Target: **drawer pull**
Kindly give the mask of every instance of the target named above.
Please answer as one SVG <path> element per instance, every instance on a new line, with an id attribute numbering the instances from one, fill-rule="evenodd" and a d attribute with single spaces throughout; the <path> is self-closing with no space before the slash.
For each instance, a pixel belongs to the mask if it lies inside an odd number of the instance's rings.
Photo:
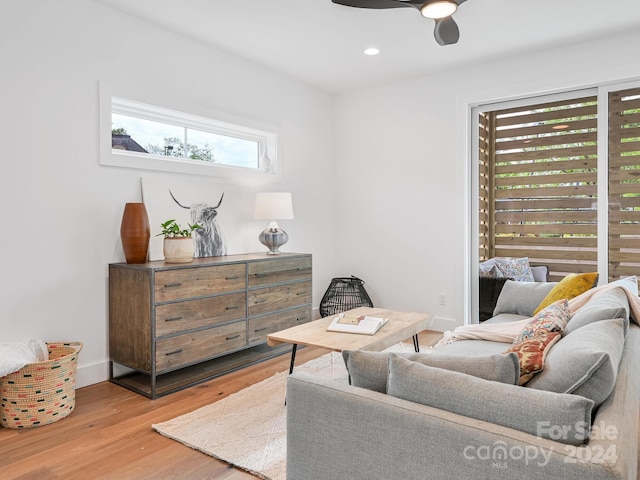
<path id="1" fill-rule="evenodd" d="M 170 352 L 168 352 L 164 355 L 168 356 L 178 354 L 184 351 L 182 350 L 184 349 L 180 349 Z"/>
<path id="2" fill-rule="evenodd" d="M 180 282 L 176 283 L 174 283 L 166 284 L 164 286 L 165 288 L 178 287 L 182 285 L 182 283 Z"/>
<path id="3" fill-rule="evenodd" d="M 255 300 L 254 303 L 255 304 L 259 304 L 266 303 L 267 301 L 267 299 L 263 299 L 259 300 Z"/>
<path id="4" fill-rule="evenodd" d="M 234 310 L 239 308 L 239 306 L 235 305 L 233 306 L 229 306 L 225 307 L 225 310 Z"/>
<path id="5" fill-rule="evenodd" d="M 256 333 L 259 332 L 267 330 L 270 327 L 265 327 L 256 329 L 255 330 Z"/>
<path id="6" fill-rule="evenodd" d="M 238 279 L 241 277 L 237 275 L 235 276 L 233 276 L 225 277 L 225 280 L 233 280 Z"/>
<path id="7" fill-rule="evenodd" d="M 168 322 L 177 321 L 182 319 L 183 317 L 181 316 L 176 317 L 166 318 L 165 321 Z"/>
<path id="8" fill-rule="evenodd" d="M 237 335 L 228 336 L 227 335 L 226 340 L 230 340 L 238 338 L 242 335 L 239 334 L 235 334 Z"/>

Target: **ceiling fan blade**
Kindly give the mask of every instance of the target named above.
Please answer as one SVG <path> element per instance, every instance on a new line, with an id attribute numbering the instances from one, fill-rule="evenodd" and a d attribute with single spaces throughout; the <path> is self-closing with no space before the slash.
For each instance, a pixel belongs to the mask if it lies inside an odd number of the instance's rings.
<path id="1" fill-rule="evenodd" d="M 459 29 L 456 23 L 451 16 L 435 20 L 434 36 L 438 44 L 442 45 L 455 44 L 459 38 Z"/>
<path id="2" fill-rule="evenodd" d="M 374 9 L 384 9 L 408 7 L 413 7 L 412 2 L 393 0 L 332 0 L 333 3 L 350 7 Z"/>

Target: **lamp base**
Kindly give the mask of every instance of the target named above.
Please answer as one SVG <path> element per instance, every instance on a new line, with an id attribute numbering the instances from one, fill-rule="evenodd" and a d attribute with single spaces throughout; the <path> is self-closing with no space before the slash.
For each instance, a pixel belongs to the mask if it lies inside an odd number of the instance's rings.
<path id="1" fill-rule="evenodd" d="M 260 233 L 259 237 L 259 241 L 269 249 L 267 254 L 274 255 L 279 255 L 280 253 L 279 248 L 287 242 L 289 237 L 287 233 L 278 226 L 276 222 L 272 222 L 267 228 Z"/>

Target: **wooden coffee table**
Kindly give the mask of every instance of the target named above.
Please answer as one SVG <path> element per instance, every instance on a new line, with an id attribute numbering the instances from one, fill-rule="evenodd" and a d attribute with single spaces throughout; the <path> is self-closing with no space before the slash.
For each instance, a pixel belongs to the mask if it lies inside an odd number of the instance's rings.
<path id="1" fill-rule="evenodd" d="M 414 350 L 419 351 L 418 333 L 427 329 L 430 325 L 432 318 L 430 314 L 410 312 L 401 312 L 377 308 L 361 307 L 349 311 L 350 314 L 365 315 L 388 318 L 388 322 L 374 335 L 366 335 L 327 331 L 328 326 L 336 315 L 330 316 L 267 335 L 267 342 L 270 347 L 285 343 L 289 343 L 293 345 L 289 372 L 292 373 L 294 365 L 297 346 L 301 345 L 322 347 L 336 351 L 351 350 L 359 350 L 380 351 L 413 336 Z"/>

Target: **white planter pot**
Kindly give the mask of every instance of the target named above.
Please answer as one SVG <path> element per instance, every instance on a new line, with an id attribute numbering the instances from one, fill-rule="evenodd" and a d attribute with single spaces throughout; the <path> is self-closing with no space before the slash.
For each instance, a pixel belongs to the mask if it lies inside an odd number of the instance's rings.
<path id="1" fill-rule="evenodd" d="M 165 262 L 170 263 L 188 263 L 193 260 L 194 248 L 193 237 L 182 237 L 178 238 L 164 238 L 163 253 L 165 258 Z"/>

